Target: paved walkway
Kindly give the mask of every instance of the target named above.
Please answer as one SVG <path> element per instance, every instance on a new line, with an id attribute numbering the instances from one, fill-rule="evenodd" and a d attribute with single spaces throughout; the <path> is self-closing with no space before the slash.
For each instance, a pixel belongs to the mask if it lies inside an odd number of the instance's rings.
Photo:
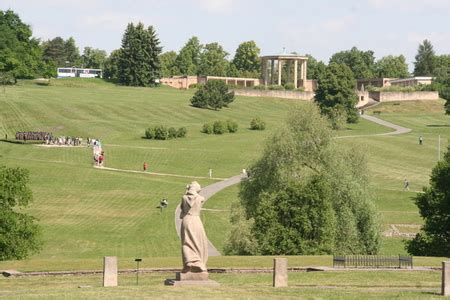
<path id="1" fill-rule="evenodd" d="M 244 176 L 245 175 L 238 175 L 227 179 L 210 185 L 203 188 L 199 194 L 205 198 L 205 202 L 212 196 L 218 192 L 226 188 L 235 184 L 239 183 Z M 176 230 L 179 237 L 180 237 L 181 220 L 179 216 L 181 212 L 180 205 L 178 205 L 175 211 L 175 220 Z M 208 239 L 208 256 L 220 256 L 220 253 Z"/>
<path id="2" fill-rule="evenodd" d="M 386 133 L 373 134 L 361 135 L 341 136 L 335 137 L 336 139 L 347 138 L 365 137 L 376 136 L 383 136 L 396 135 L 408 133 L 412 130 L 389 122 L 378 118 L 374 116 L 365 115 L 361 115 L 360 117 L 371 122 L 390 128 L 395 130 L 394 131 Z"/>

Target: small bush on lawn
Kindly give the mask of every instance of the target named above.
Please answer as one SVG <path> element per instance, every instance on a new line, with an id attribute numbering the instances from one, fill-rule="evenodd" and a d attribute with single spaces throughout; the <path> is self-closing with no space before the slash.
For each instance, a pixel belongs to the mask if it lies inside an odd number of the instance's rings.
<path id="1" fill-rule="evenodd" d="M 266 126 L 265 122 L 258 118 L 255 118 L 251 120 L 250 127 L 253 130 L 264 130 Z"/>
<path id="2" fill-rule="evenodd" d="M 215 110 L 220 109 L 223 107 L 227 107 L 230 103 L 234 101 L 234 92 L 232 91 L 230 92 L 227 85 L 223 81 L 219 80 L 209 80 L 206 84 L 199 88 L 191 99 L 192 106 L 200 108 L 210 108 Z"/>
<path id="3" fill-rule="evenodd" d="M 145 132 L 145 136 L 147 139 L 151 139 L 155 138 L 155 127 L 151 127 L 147 128 Z"/>
<path id="4" fill-rule="evenodd" d="M 187 132 L 187 131 L 186 127 L 180 127 L 177 131 L 177 138 L 184 138 L 186 136 Z"/>
<path id="5" fill-rule="evenodd" d="M 177 129 L 173 128 L 175 127 L 170 127 L 168 130 L 168 137 L 169 139 L 173 139 L 177 137 Z"/>
<path id="6" fill-rule="evenodd" d="M 271 90 L 284 90 L 285 88 L 283 86 L 279 85 L 272 85 L 268 86 L 268 89 Z"/>
<path id="7" fill-rule="evenodd" d="M 211 134 L 213 133 L 213 125 L 210 123 L 206 123 L 203 125 L 202 132 L 202 133 Z"/>
<path id="8" fill-rule="evenodd" d="M 229 119 L 228 121 L 227 119 L 227 126 L 228 132 L 233 133 L 237 132 L 238 128 L 238 123 L 233 120 Z"/>
<path id="9" fill-rule="evenodd" d="M 155 137 L 153 138 L 160 140 L 166 140 L 168 137 L 168 132 L 167 127 L 163 125 L 160 125 L 155 127 Z"/>
<path id="10" fill-rule="evenodd" d="M 222 121 L 215 121 L 213 124 L 213 130 L 214 134 L 222 134 L 227 132 L 228 130 L 226 123 Z"/>

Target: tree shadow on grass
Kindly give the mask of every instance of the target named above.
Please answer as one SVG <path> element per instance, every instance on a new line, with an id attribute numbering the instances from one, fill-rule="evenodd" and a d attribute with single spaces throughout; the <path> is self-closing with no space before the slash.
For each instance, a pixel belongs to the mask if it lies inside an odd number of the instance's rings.
<path id="1" fill-rule="evenodd" d="M 450 124 L 439 124 L 441 125 L 437 124 L 433 124 L 431 125 L 425 125 L 428 127 L 438 127 L 436 128 L 443 127 L 450 127 Z"/>

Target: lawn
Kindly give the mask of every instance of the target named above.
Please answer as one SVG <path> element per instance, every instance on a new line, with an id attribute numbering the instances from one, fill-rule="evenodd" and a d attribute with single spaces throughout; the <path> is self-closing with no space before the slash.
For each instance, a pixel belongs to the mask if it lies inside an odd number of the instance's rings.
<path id="1" fill-rule="evenodd" d="M 141 170 L 144 160 L 148 163 L 150 172 L 206 177 L 211 167 L 214 177 L 225 178 L 238 174 L 259 157 L 267 137 L 275 132 L 293 106 L 305 104 L 280 99 L 239 97 L 229 107 L 219 111 L 195 109 L 188 104 L 193 91 L 180 91 L 165 87 L 155 89 L 122 87 L 96 80 L 56 80 L 49 86 L 37 85 L 30 81 L 23 81 L 0 92 L 0 137 L 7 133 L 10 138 L 18 131 L 52 131 L 54 135 L 65 135 L 100 138 L 104 146 L 107 167 L 130 170 Z M 179 241 L 174 228 L 174 210 L 190 178 L 119 172 L 94 169 L 91 165 L 91 150 L 87 148 L 46 148 L 0 141 L 0 165 L 19 166 L 29 169 L 34 201 L 27 211 L 38 218 L 43 230 L 44 247 L 41 252 L 22 262 L 0 262 L 0 269 L 40 270 L 93 269 L 101 268 L 101 256 L 116 255 L 130 267 L 135 257 L 142 257 L 156 265 L 176 266 L 179 262 Z M 444 151 L 450 134 L 449 117 L 443 115 L 442 101 L 379 105 L 380 118 L 414 129 L 411 133 L 402 136 L 352 137 L 338 139 L 337 142 L 350 147 L 361 147 L 366 150 L 372 179 L 372 190 L 383 224 L 422 224 L 412 197 L 428 183 L 428 176 L 437 159 L 437 138 L 440 134 Z M 233 186 L 210 198 L 202 217 L 210 240 L 221 250 L 229 230 L 229 211 L 231 203 L 237 200 L 238 186 Z M 146 127 L 160 124 L 178 127 L 185 126 L 188 130 L 187 138 L 167 141 L 146 140 L 142 138 Z M 240 125 L 236 134 L 207 135 L 200 132 L 203 123 L 232 118 Z M 359 123 L 337 133 L 340 136 L 356 136 L 388 132 L 392 130 L 361 119 Z M 403 249 L 401 239 L 385 239 L 382 253 L 397 254 Z M 248 130 L 250 119 L 258 117 L 267 122 L 267 131 Z M 169 198 L 169 208 L 161 212 L 156 208 L 162 198 Z M 217 261 L 217 266 L 243 265 L 235 261 L 229 263 L 225 257 Z M 410 191 L 403 191 L 404 176 L 411 182 Z M 210 179 L 198 178 L 202 186 L 216 182 Z M 418 146 L 418 135 L 424 136 L 424 146 Z M 245 262 L 252 259 L 241 258 Z"/>

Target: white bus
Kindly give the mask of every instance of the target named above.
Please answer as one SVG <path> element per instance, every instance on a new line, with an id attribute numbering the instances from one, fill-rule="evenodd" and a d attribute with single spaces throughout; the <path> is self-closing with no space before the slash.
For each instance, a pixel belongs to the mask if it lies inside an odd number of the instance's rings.
<path id="1" fill-rule="evenodd" d="M 102 70 L 100 69 L 75 68 L 57 68 L 57 78 L 77 77 L 86 78 L 102 78 Z"/>

